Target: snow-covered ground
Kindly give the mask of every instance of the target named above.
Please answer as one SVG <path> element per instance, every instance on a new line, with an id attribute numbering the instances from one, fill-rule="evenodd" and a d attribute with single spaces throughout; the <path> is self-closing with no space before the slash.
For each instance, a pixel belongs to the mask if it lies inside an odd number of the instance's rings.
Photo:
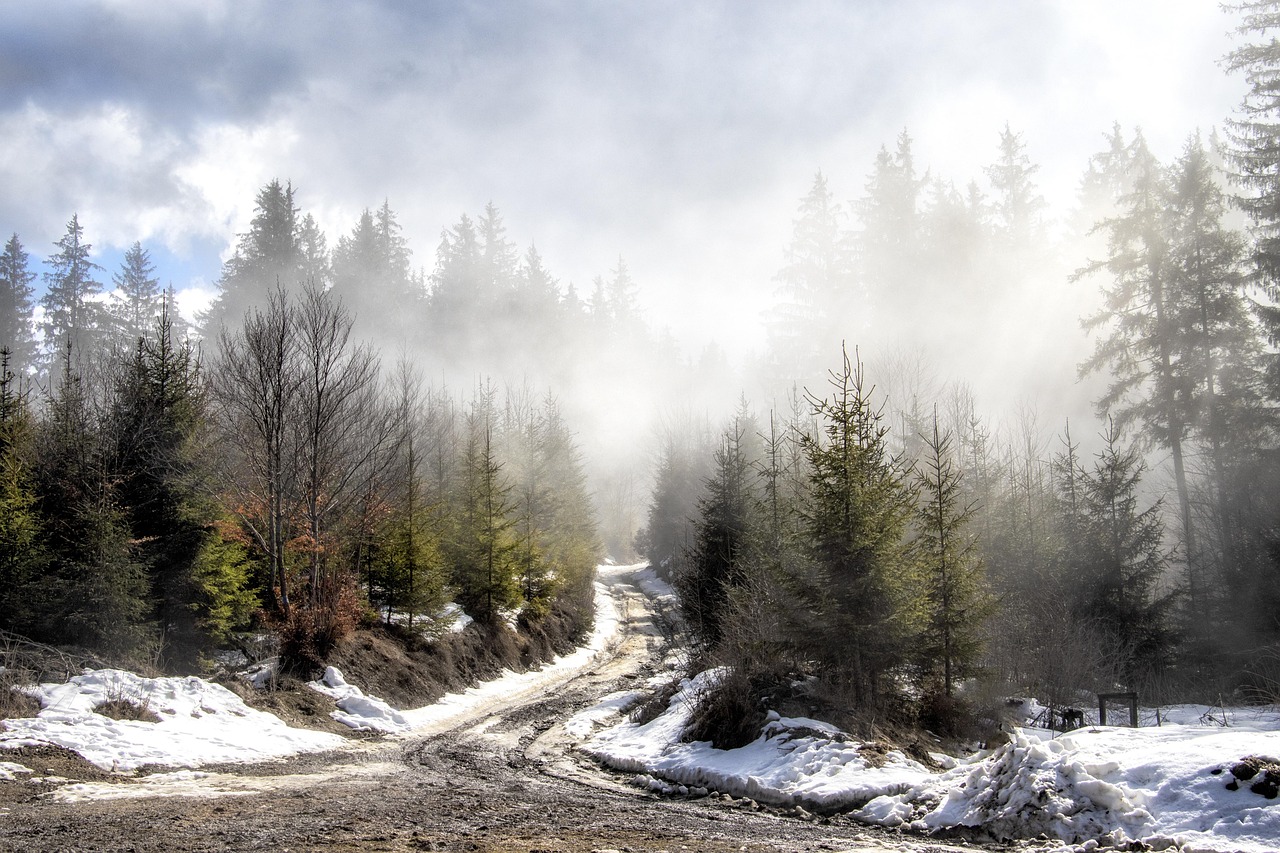
<path id="1" fill-rule="evenodd" d="M 644 725 L 620 720 L 618 696 L 573 718 L 568 728 L 589 735 L 581 749 L 607 764 L 637 774 L 636 783 L 656 790 L 698 794 L 711 791 L 812 810 L 852 810 L 855 817 L 870 823 L 928 831 L 981 826 L 999 838 L 1015 839 L 1044 835 L 1091 849 L 1100 842 L 1119 846 L 1138 840 L 1156 849 L 1270 852 L 1280 849 L 1280 800 L 1267 793 L 1261 772 L 1244 781 L 1232 774 L 1251 775 L 1240 765 L 1246 757 L 1269 758 L 1280 783 L 1280 712 L 1188 706 L 1161 709 L 1162 726 L 1146 728 L 1088 727 L 1054 738 L 1051 732 L 1018 728 L 1007 745 L 964 759 L 945 772 L 932 771 L 897 751 L 870 750 L 822 722 L 771 716 L 758 740 L 739 749 L 719 750 L 706 743 L 680 743 L 680 736 L 694 703 L 716 674 L 710 671 L 685 682 L 664 713 Z"/>

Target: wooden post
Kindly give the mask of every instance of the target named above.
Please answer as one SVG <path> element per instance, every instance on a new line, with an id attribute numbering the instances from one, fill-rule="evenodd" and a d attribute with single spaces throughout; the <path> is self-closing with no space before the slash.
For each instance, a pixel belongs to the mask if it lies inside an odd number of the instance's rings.
<path id="1" fill-rule="evenodd" d="M 1138 694 L 1134 692 L 1124 692 L 1122 693 L 1101 693 L 1097 694 L 1099 702 L 1099 725 L 1107 726 L 1106 717 L 1107 701 L 1123 701 L 1128 703 L 1130 714 L 1130 727 L 1138 728 Z"/>

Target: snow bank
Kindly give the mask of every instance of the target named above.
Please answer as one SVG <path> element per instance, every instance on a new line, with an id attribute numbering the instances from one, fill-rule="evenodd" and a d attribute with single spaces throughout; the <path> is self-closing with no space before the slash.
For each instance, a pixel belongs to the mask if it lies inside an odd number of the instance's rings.
<path id="1" fill-rule="evenodd" d="M 252 709 L 228 689 L 196 677 L 148 679 L 119 670 L 88 670 L 62 684 L 43 684 L 28 690 L 43 706 L 37 717 L 5 720 L 0 735 L 0 748 L 53 744 L 71 749 L 102 769 L 126 772 L 148 763 L 193 767 L 211 763 L 252 761 L 341 746 L 345 739 L 333 734 L 292 728 L 273 715 Z M 115 720 L 93 712 L 96 706 L 112 699 L 126 699 L 155 713 L 160 721 Z"/>
<path id="2" fill-rule="evenodd" d="M 680 737 L 697 700 L 719 675 L 711 670 L 684 682 L 664 713 L 648 723 L 619 722 L 592 735 L 579 749 L 617 769 L 637 773 L 637 783 L 662 792 L 713 790 L 783 806 L 800 805 L 812 810 L 843 810 L 868 823 L 930 831 L 975 826 L 1009 841 L 1042 835 L 1070 843 L 1123 846 L 1136 842 L 1160 849 L 1272 853 L 1280 842 L 1280 801 L 1273 784 L 1280 781 L 1280 713 L 1267 711 L 1180 706 L 1161 710 L 1161 719 L 1195 721 L 1147 728 L 1087 727 L 1056 738 L 1047 730 L 1017 729 L 1008 745 L 953 762 L 952 770 L 933 772 L 895 751 L 879 757 L 825 723 L 771 716 L 759 739 L 739 749 L 719 750 L 706 743 L 680 743 Z M 571 720 L 566 729 L 581 735 L 617 716 L 628 694 L 617 694 Z M 1270 761 L 1271 776 L 1253 769 Z M 1250 770 L 1241 767 L 1244 758 L 1253 758 Z"/>
<path id="3" fill-rule="evenodd" d="M 920 830 L 979 825 L 1000 838 L 1029 838 L 1042 833 L 1074 844 L 1096 839 L 1122 844 L 1135 841 L 1159 848 L 1175 845 L 1187 850 L 1275 851 L 1280 834 L 1280 801 L 1252 792 L 1249 784 L 1236 781 L 1231 769 L 1248 756 L 1280 756 L 1280 732 L 1171 725 L 1154 728 L 1087 728 L 1044 742 L 1021 732 L 990 756 L 937 777 L 903 794 L 872 801 L 855 816 L 890 826 L 908 823 Z"/>
<path id="4" fill-rule="evenodd" d="M 335 699 L 338 708 L 330 716 L 337 721 L 359 731 L 400 732 L 409 729 L 410 725 L 406 717 L 380 698 L 364 694 L 361 689 L 347 682 L 338 668 L 330 666 L 325 669 L 322 680 L 309 682 L 308 687 Z"/>
<path id="5" fill-rule="evenodd" d="M 579 748 L 614 768 L 672 781 L 689 788 L 704 788 L 779 805 L 800 805 L 813 810 L 833 811 L 850 808 L 884 794 L 904 792 L 928 778 L 929 770 L 895 750 L 873 759 L 860 743 L 850 740 L 826 723 L 802 718 L 783 718 L 773 713 L 758 740 L 739 749 L 721 750 L 706 742 L 680 743 L 680 737 L 698 698 L 720 674 L 713 669 L 684 682 L 664 713 L 644 725 L 627 721 L 598 734 Z"/>

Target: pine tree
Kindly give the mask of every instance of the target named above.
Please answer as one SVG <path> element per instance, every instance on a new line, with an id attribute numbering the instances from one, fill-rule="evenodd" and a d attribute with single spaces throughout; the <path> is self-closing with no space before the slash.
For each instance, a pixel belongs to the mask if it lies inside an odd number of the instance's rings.
<path id="1" fill-rule="evenodd" d="M 79 644 L 114 655 L 135 655 L 152 636 L 146 574 L 131 545 L 132 537 L 120 502 L 102 431 L 94 416 L 68 350 L 63 357 L 60 381 L 48 404 L 48 416 L 41 430 L 37 482 L 39 502 L 51 564 L 44 600 L 35 604 L 41 617 L 37 638 L 50 642 Z"/>
<path id="2" fill-rule="evenodd" d="M 483 623 L 493 623 L 503 611 L 517 606 L 520 601 L 519 580 L 510 485 L 503 479 L 493 443 L 492 402 L 484 393 L 474 402 L 468 419 L 459 493 L 456 499 L 454 530 L 449 554 L 460 603 L 470 616 Z"/>
<path id="3" fill-rule="evenodd" d="M 78 221 L 78 215 L 73 215 L 67 227 L 67 232 L 56 244 L 58 251 L 47 259 L 48 272 L 43 274 L 47 293 L 40 299 L 45 312 L 42 324 L 45 348 L 51 363 L 69 350 L 77 364 L 87 364 L 86 358 L 97 353 L 102 325 L 101 309 L 94 299 L 101 291 L 101 284 L 92 277 L 101 267 L 90 260 L 91 245 L 84 242 L 83 228 Z"/>
<path id="4" fill-rule="evenodd" d="M 1170 451 L 1179 504 L 1182 536 L 1187 555 L 1187 591 L 1193 607 L 1205 586 L 1190 499 L 1185 452 L 1193 417 L 1194 379 L 1180 373 L 1179 351 L 1187 339 L 1178 299 L 1169 214 L 1171 192 L 1167 174 L 1139 137 L 1133 144 L 1133 189 L 1123 198 L 1121 214 L 1103 223 L 1108 233 L 1108 259 L 1094 263 L 1077 273 L 1077 277 L 1104 270 L 1111 275 L 1111 284 L 1104 285 L 1105 307 L 1085 322 L 1090 329 L 1105 328 L 1108 334 L 1097 342 L 1094 353 L 1081 368 L 1082 374 L 1109 367 L 1114 380 L 1098 405 L 1100 415 L 1114 417 L 1119 429 L 1138 422 L 1149 439 Z"/>
<path id="5" fill-rule="evenodd" d="M 1039 168 L 1031 163 L 1020 134 L 1014 133 L 1007 124 L 1000 135 L 999 156 L 995 163 L 984 169 L 992 185 L 994 200 L 994 211 L 998 228 L 1009 246 L 1024 249 L 1032 247 L 1042 235 L 1041 215 L 1047 204 L 1036 191 L 1033 177 Z"/>
<path id="6" fill-rule="evenodd" d="M 1099 622 L 1116 640 L 1125 657 L 1122 662 L 1130 682 L 1153 673 L 1167 661 L 1171 639 L 1166 623 L 1171 598 L 1160 593 L 1158 585 L 1169 557 L 1164 549 L 1160 503 L 1138 511 L 1138 485 L 1146 468 L 1135 446 L 1121 447 L 1121 431 L 1111 421 L 1103 434 L 1104 448 L 1098 453 L 1093 471 L 1082 480 L 1084 514 L 1087 521 L 1082 578 L 1088 592 L 1083 604 L 1083 614 Z"/>
<path id="7" fill-rule="evenodd" d="M 27 254 L 15 232 L 6 243 L 0 257 L 0 346 L 9 350 L 9 367 L 19 376 L 35 365 L 37 350 L 32 327 L 33 320 L 32 285 L 37 275 L 29 270 Z"/>
<path id="8" fill-rule="evenodd" d="M 351 234 L 340 237 L 333 254 L 333 293 L 353 312 L 357 332 L 363 336 L 396 341 L 406 341 L 419 316 L 419 299 L 410 269 L 410 254 L 395 215 L 387 203 L 375 212 L 364 209 Z"/>
<path id="9" fill-rule="evenodd" d="M 982 622 L 992 606 L 985 589 L 983 567 L 968 527 L 975 505 L 963 501 L 962 475 L 953 458 L 952 435 L 940 431 L 935 408 L 932 435 L 925 437 L 926 453 L 915 471 L 915 487 L 919 498 L 915 511 L 916 538 L 914 548 L 924 583 L 923 595 L 926 621 L 917 651 L 929 686 L 941 684 L 941 693 L 951 698 L 956 681 L 971 673 L 981 651 Z"/>
<path id="10" fill-rule="evenodd" d="M 272 180 L 258 192 L 249 231 L 240 235 L 233 255 L 224 263 L 219 283 L 219 294 L 201 319 L 206 339 L 214 339 L 222 330 L 238 328 L 253 308 L 265 306 L 276 289 L 290 290 L 305 282 L 304 255 L 294 189 L 290 183 L 282 186 L 278 180 Z"/>
<path id="11" fill-rule="evenodd" d="M 757 500 L 753 492 L 752 461 L 747 444 L 754 431 L 754 420 L 741 410 L 730 427 L 722 436 L 714 457 L 714 472 L 707 482 L 704 496 L 699 502 L 694 542 L 686 556 L 684 570 L 675 578 L 686 623 L 697 640 L 706 648 L 714 648 L 722 638 L 731 592 L 745 581 L 744 562 L 748 538 L 756 524 Z"/>
<path id="12" fill-rule="evenodd" d="M 1236 6 L 1242 19 L 1236 33 L 1251 40 L 1230 53 L 1226 60 L 1227 70 L 1234 73 L 1244 72 L 1249 86 L 1237 117 L 1227 122 L 1232 145 L 1229 159 L 1235 170 L 1235 177 L 1246 193 L 1236 200 L 1251 219 L 1253 230 L 1253 280 L 1267 291 L 1271 301 L 1261 314 L 1274 341 L 1280 312 L 1273 307 L 1280 299 L 1280 172 L 1275 168 L 1280 159 L 1280 43 L 1275 36 L 1280 30 L 1280 4 L 1273 0 L 1252 0 Z"/>
<path id="13" fill-rule="evenodd" d="M 593 581 L 601 547 L 582 457 L 555 398 L 548 396 L 542 407 L 536 452 L 540 468 L 547 476 L 547 498 L 538 514 L 538 525 L 541 531 L 542 555 L 559 592 L 568 595 L 580 614 L 580 627 L 585 631 L 593 616 Z"/>
<path id="14" fill-rule="evenodd" d="M 137 541 L 137 557 L 146 567 L 164 664 L 183 671 L 197 667 L 214 638 L 238 626 L 234 619 L 243 619 L 252 600 L 247 588 L 245 554 L 232 543 L 223 543 L 216 529 L 218 513 L 209 495 L 213 466 L 202 449 L 208 440 L 205 430 L 208 411 L 205 380 L 194 344 L 175 339 L 171 300 L 163 297 L 151 329 L 139 340 L 131 360 L 117 382 L 110 427 L 119 482 L 118 495 L 130 529 Z"/>
<path id="15" fill-rule="evenodd" d="M 26 634 L 38 611 L 29 599 L 36 594 L 47 564 L 32 469 L 33 427 L 25 396 L 20 390 L 16 376 L 9 368 L 9 351 L 0 347 L 0 626 Z"/>
<path id="16" fill-rule="evenodd" d="M 874 709 L 893 692 L 888 675 L 906 661 L 908 641 L 918 632 L 918 602 L 913 600 L 916 587 L 905 538 L 914 500 L 900 460 L 889 455 L 881 413 L 871 405 L 872 388 L 866 385 L 861 362 L 855 366 L 845 352 L 841 369 L 830 372 L 828 398 L 808 397 L 821 432 L 803 434 L 802 445 L 809 472 L 810 490 L 803 513 L 814 562 L 820 574 L 807 592 L 809 605 L 818 616 L 814 654 L 827 672 L 846 693 L 855 708 Z"/>
<path id="17" fill-rule="evenodd" d="M 115 326 L 114 333 L 126 349 L 131 349 L 154 328 L 164 297 L 148 252 L 142 248 L 140 242 L 136 242 L 125 252 L 120 269 L 113 277 L 115 288 L 115 297 L 110 309 Z"/>
<path id="18" fill-rule="evenodd" d="M 439 515 L 428 502 L 425 479 L 426 466 L 420 436 L 423 425 L 423 404 L 421 382 L 407 363 L 401 362 L 397 376 L 398 397 L 395 417 L 397 440 L 385 488 L 386 498 L 372 554 L 374 580 L 381 587 L 383 603 L 389 620 L 395 611 L 406 616 L 411 628 L 416 616 L 434 614 L 444 602 L 445 583 Z"/>
<path id="19" fill-rule="evenodd" d="M 856 205 L 858 228 L 856 239 L 859 269 L 867 294 L 882 320 L 895 316 L 904 316 L 914 307 L 919 296 L 918 281 L 923 253 L 920 195 L 928 179 L 917 175 L 911 138 L 905 129 L 899 136 L 893 153 L 883 146 L 878 153 L 863 196 Z M 866 308 L 853 300 L 835 307 L 841 315 L 857 317 L 856 310 Z M 871 326 L 864 320 L 864 328 Z"/>
<path id="20" fill-rule="evenodd" d="M 775 385 L 786 385 L 815 373 L 821 362 L 821 352 L 839 332 L 832 324 L 834 319 L 843 315 L 844 300 L 852 298 L 856 283 L 852 251 L 844 231 L 842 208 L 834 199 L 824 176 L 819 171 L 809 192 L 801 202 L 783 267 L 775 276 L 778 302 L 770 316 L 768 330 L 772 380 Z"/>

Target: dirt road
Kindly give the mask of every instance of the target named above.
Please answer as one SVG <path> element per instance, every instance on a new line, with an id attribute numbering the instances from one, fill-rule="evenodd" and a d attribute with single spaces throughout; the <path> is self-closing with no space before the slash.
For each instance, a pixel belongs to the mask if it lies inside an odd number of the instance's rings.
<path id="1" fill-rule="evenodd" d="M 649 602 L 626 572 L 605 576 L 620 607 L 618 640 L 588 666 L 517 696 L 504 696 L 404 738 L 355 742 L 341 750 L 295 757 L 285 761 L 158 774 L 133 780 L 64 785 L 35 797 L 10 784 L 8 802 L 0 802 L 0 851 L 164 851 L 241 850 L 304 851 L 660 851 L 937 851 L 961 849 L 873 831 L 838 818 L 829 823 L 810 822 L 763 809 L 751 802 L 712 796 L 694 800 L 656 799 L 576 754 L 560 723 L 607 693 L 626 688 L 653 671 L 664 645 Z"/>

